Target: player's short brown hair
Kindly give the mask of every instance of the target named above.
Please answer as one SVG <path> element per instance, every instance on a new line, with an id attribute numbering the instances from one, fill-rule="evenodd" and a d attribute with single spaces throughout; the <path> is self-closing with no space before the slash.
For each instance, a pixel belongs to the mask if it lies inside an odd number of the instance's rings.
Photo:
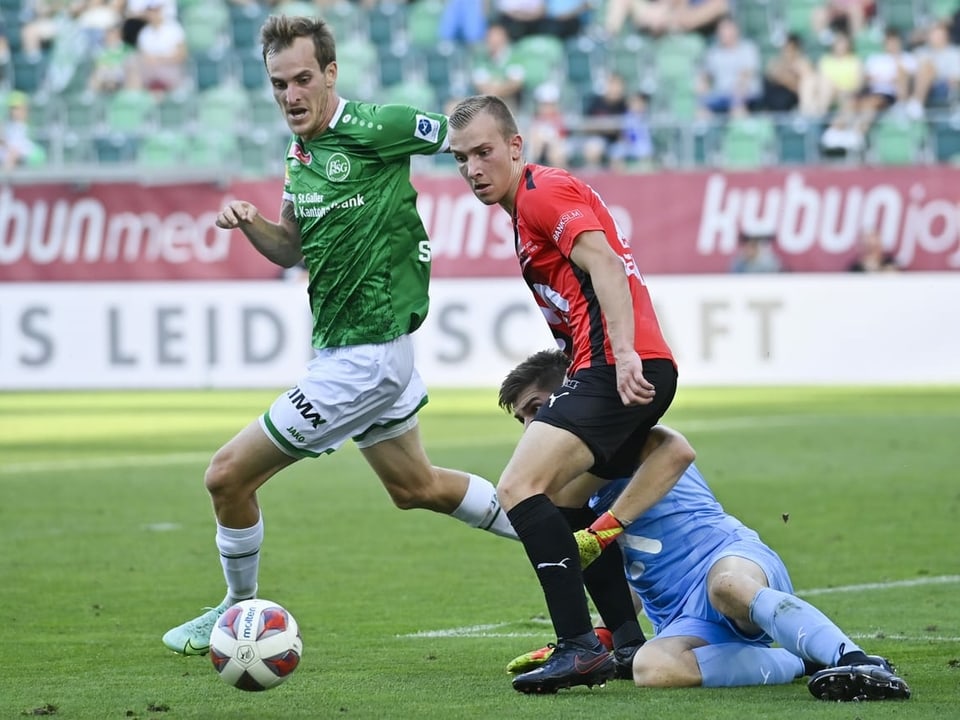
<path id="1" fill-rule="evenodd" d="M 260 32 L 264 64 L 269 56 L 290 47 L 298 37 L 308 37 L 312 39 L 315 47 L 315 56 L 322 71 L 331 62 L 336 61 L 336 42 L 330 27 L 322 18 L 278 15 L 272 15 L 264 22 Z"/>
<path id="2" fill-rule="evenodd" d="M 491 95 L 477 95 L 468 97 L 461 101 L 455 106 L 448 119 L 448 124 L 452 129 L 462 130 L 481 113 L 487 113 L 494 117 L 503 138 L 508 140 L 519 133 L 518 125 L 511 110 L 501 98 Z"/>
<path id="3" fill-rule="evenodd" d="M 561 350 L 542 350 L 530 356 L 514 368 L 503 381 L 500 388 L 498 402 L 500 407 L 507 412 L 513 411 L 521 391 L 531 386 L 546 390 L 552 390 L 562 385 L 570 362 L 568 357 Z"/>

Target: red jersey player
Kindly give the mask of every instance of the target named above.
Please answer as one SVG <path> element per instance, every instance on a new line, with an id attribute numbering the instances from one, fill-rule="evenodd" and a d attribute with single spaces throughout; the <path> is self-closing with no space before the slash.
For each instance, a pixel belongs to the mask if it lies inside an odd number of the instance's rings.
<path id="1" fill-rule="evenodd" d="M 449 116 L 449 142 L 460 172 L 478 198 L 487 205 L 498 204 L 512 216 L 520 268 L 559 343 L 571 359 L 571 369 L 562 387 L 554 389 L 524 433 L 498 483 L 498 495 L 540 581 L 558 640 L 556 651 L 543 666 L 514 678 L 513 687 L 522 692 L 552 692 L 570 686 L 601 684 L 614 675 L 630 676 L 633 655 L 644 639 L 635 618 L 612 630 L 615 648 L 613 658 L 600 647 L 592 628 L 582 585 L 581 553 L 570 529 L 581 530 L 580 516 L 566 515 L 550 501 L 586 471 L 595 475 L 598 487 L 606 479 L 634 475 L 618 501 L 581 536 L 593 540 L 596 553 L 611 542 L 624 526 L 660 499 L 682 471 L 668 464 L 644 462 L 635 473 L 637 455 L 649 432 L 672 403 L 678 377 L 672 355 L 662 335 L 650 298 L 629 246 L 599 195 L 587 184 L 563 170 L 525 163 L 522 138 L 510 109 L 496 96 L 474 96 L 461 101 Z"/>

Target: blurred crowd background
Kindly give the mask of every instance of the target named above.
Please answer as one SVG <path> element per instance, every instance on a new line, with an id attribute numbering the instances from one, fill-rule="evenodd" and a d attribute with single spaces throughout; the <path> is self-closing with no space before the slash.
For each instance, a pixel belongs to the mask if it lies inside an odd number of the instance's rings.
<path id="1" fill-rule="evenodd" d="M 322 15 L 338 37 L 339 91 L 344 97 L 446 110 L 465 94 L 492 93 L 506 98 L 519 113 L 531 160 L 565 167 L 633 172 L 708 167 L 742 169 L 822 163 L 904 165 L 960 162 L 960 0 L 459 0 L 271 2 L 239 0 L 0 0 L 0 173 L 80 173 L 114 169 L 217 171 L 228 177 L 257 178 L 281 174 L 287 130 L 269 91 L 258 41 L 259 24 L 270 13 Z M 417 171 L 450 172 L 450 157 L 426 158 Z"/>

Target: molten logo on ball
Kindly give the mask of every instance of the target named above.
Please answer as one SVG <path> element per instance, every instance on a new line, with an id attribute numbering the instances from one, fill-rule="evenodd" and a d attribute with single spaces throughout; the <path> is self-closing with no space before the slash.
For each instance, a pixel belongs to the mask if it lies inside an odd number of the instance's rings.
<path id="1" fill-rule="evenodd" d="M 289 612 L 277 603 L 261 599 L 243 601 L 229 608 L 220 618 L 211 635 L 211 660 L 221 679 L 237 688 L 252 691 L 261 691 L 275 687 L 285 681 L 298 666 L 302 652 L 302 643 L 297 622 Z"/>

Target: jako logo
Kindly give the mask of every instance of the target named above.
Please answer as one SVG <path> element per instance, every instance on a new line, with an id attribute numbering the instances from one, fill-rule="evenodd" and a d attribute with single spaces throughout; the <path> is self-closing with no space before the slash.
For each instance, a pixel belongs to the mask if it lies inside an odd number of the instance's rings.
<path id="1" fill-rule="evenodd" d="M 347 179 L 350 173 L 351 167 L 350 163 L 347 157 L 341 153 L 334 153 L 328 160 L 326 166 L 326 172 L 328 179 L 335 182 L 339 182 Z"/>
<path id="2" fill-rule="evenodd" d="M 301 433 L 293 426 L 289 426 L 286 431 L 292 437 L 297 441 L 303 444 L 306 440 L 305 436 Z"/>

